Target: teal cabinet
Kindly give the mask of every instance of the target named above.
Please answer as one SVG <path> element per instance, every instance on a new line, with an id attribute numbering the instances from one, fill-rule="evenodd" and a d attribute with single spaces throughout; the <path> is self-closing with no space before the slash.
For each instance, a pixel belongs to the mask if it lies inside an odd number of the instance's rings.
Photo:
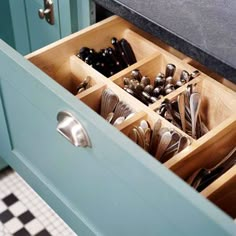
<path id="1" fill-rule="evenodd" d="M 44 0 L 37 0 L 27 1 L 21 0 L 19 1 L 9 0 L 10 11 L 11 15 L 12 26 L 16 50 L 24 55 L 29 53 L 44 46 L 81 29 L 89 25 L 94 22 L 95 17 L 93 12 L 94 4 L 90 1 L 70 0 L 72 1 L 57 0 L 53 0 L 53 6 L 55 23 L 52 25 L 48 23 L 45 19 L 40 19 L 38 13 L 38 9 L 44 9 Z M 11 28 L 11 25 L 7 26 Z"/>
<path id="2" fill-rule="evenodd" d="M 0 46 L 0 89 L 2 101 L 0 105 L 0 154 L 40 195 L 72 228 L 79 235 L 197 235 L 235 235 L 236 226 L 230 218 L 208 201 L 197 193 L 179 178 L 109 124 L 94 111 L 39 69 L 1 41 Z M 91 147 L 75 147 L 70 142 L 57 132 L 57 116 L 60 111 L 68 111 L 76 117 L 86 131 L 91 143 Z M 38 59 L 38 63 L 44 68 L 43 62 Z M 68 41 L 73 44 L 72 40 L 69 36 Z M 48 57 L 46 50 L 43 55 Z M 90 29 L 96 31 L 95 26 Z M 77 37 L 84 38 L 83 34 Z"/>
<path id="3" fill-rule="evenodd" d="M 0 2 L 0 38 L 6 42 L 13 47 L 14 47 L 14 38 L 12 26 L 11 16 L 9 2 L 8 0 L 5 0 Z"/>
<path id="4" fill-rule="evenodd" d="M 7 168 L 7 163 L 5 161 L 4 162 L 2 158 L 0 158 L 0 170 L 5 168 L 6 166 Z"/>

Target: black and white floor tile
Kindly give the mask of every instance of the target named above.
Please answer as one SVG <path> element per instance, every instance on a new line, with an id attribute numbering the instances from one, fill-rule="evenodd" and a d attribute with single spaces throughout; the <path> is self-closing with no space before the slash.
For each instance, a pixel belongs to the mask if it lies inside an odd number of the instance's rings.
<path id="1" fill-rule="evenodd" d="M 77 236 L 69 227 L 37 194 L 16 172 L 8 168 L 0 172 L 0 236 Z"/>
<path id="2" fill-rule="evenodd" d="M 0 171 L 0 236 L 77 236 L 69 227 L 32 189 L 16 172 L 9 168 L 3 171 Z M 236 218 L 235 221 L 236 224 Z"/>

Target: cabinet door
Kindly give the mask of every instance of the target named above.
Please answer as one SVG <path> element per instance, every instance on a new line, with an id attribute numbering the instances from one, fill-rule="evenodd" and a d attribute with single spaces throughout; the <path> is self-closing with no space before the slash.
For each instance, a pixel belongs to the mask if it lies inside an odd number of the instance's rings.
<path id="1" fill-rule="evenodd" d="M 39 8 L 44 10 L 44 0 L 32 0 L 30 1 L 25 1 L 26 12 L 29 34 L 30 43 L 31 47 L 31 51 L 33 51 L 37 49 L 55 41 L 61 38 L 60 31 L 60 20 L 59 15 L 58 0 L 52 0 L 53 4 L 54 20 L 55 21 L 53 25 L 49 24 L 45 19 L 40 19 L 38 13 Z M 68 9 L 64 9 L 66 15 L 67 10 Z M 69 3 L 68 6 L 69 8 Z"/>
<path id="2" fill-rule="evenodd" d="M 74 0 L 67 1 L 61 0 L 52 0 L 53 4 L 55 24 L 54 25 L 48 24 L 45 19 L 40 19 L 38 13 L 38 9 L 44 9 L 44 0 L 32 0 L 28 1 L 20 0 L 17 1 L 13 0 L 9 0 L 10 8 L 12 19 L 12 25 L 14 34 L 15 44 L 15 49 L 24 55 L 35 50 L 51 43 L 74 32 L 91 24 L 94 20 L 92 16 L 94 5 L 90 0 L 86 1 Z"/>
<path id="3" fill-rule="evenodd" d="M 21 56 L 2 42 L 0 42 L 0 59 L 1 67 L 0 71 L 1 93 L 11 144 L 6 147 L 0 142 L 0 153 L 26 180 L 58 213 L 79 235 L 217 235 L 232 235 L 235 231 L 235 226 L 229 218 L 218 209 L 190 188 L 173 174 L 118 131 L 76 98 Z M 92 146 L 84 148 L 74 146 L 56 131 L 57 115 L 60 110 L 67 110 L 74 114 L 86 130 L 91 142 Z M 5 135 L 0 133 L 0 140 L 6 139 Z"/>

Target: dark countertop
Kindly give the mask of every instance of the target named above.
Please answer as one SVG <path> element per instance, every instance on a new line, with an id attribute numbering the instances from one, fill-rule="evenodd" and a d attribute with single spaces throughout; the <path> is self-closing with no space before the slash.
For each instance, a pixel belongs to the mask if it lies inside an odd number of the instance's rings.
<path id="1" fill-rule="evenodd" d="M 196 1 L 192 0 L 178 0 L 174 1 L 158 0 L 148 0 L 144 1 L 140 0 L 95 0 L 98 4 L 112 12 L 124 18 L 145 31 L 157 37 L 178 50 L 198 61 L 204 65 L 228 79 L 236 84 L 236 0 L 200 0 Z"/>

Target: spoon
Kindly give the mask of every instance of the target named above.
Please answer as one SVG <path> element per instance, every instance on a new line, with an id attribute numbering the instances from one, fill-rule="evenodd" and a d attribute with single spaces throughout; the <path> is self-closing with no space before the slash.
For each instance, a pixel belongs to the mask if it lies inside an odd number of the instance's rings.
<path id="1" fill-rule="evenodd" d="M 134 126 L 129 134 L 129 137 L 137 144 L 141 147 L 144 148 L 144 131 L 142 131 L 139 129 L 137 128 L 139 127 Z"/>
<path id="2" fill-rule="evenodd" d="M 189 100 L 190 102 L 190 97 L 193 91 L 192 84 L 191 84 L 187 86 L 186 91 L 186 95 L 185 104 L 189 107 L 190 107 Z"/>
<path id="3" fill-rule="evenodd" d="M 145 143 L 144 148 L 147 152 L 149 149 L 151 137 L 151 130 L 148 126 L 148 128 L 146 128 L 144 132 L 145 134 Z"/>
<path id="4" fill-rule="evenodd" d="M 130 113 L 132 113 L 131 109 L 130 108 L 127 104 L 122 101 L 119 101 L 116 106 L 114 112 L 114 116 L 112 120 L 112 123 L 114 123 L 117 118 L 121 116 L 127 117 Z"/>
<path id="5" fill-rule="evenodd" d="M 142 145 L 143 143 L 142 148 L 143 146 L 144 150 L 148 150 L 150 141 L 150 133 L 151 135 L 150 130 L 147 126 L 147 128 L 144 128 L 141 126 L 138 127 L 138 131 L 140 134 L 141 139 L 142 137 Z"/>
<path id="6" fill-rule="evenodd" d="M 160 162 L 162 157 L 162 156 L 171 141 L 172 136 L 170 132 L 169 131 L 165 132 L 165 133 L 161 135 L 160 142 L 159 142 L 155 156 Z"/>
<path id="7" fill-rule="evenodd" d="M 123 121 L 124 123 L 125 117 L 121 116 L 122 117 L 119 117 L 114 121 L 113 126 L 117 126 L 121 124 Z"/>
<path id="8" fill-rule="evenodd" d="M 148 128 L 149 128 L 149 126 L 146 120 L 141 120 L 140 123 L 140 128 L 141 126 L 144 130 Z"/>
<path id="9" fill-rule="evenodd" d="M 150 145 L 149 149 L 149 153 L 153 155 L 154 156 L 156 152 L 158 144 L 159 131 L 161 127 L 161 120 L 157 120 L 154 125 L 151 137 Z"/>
<path id="10" fill-rule="evenodd" d="M 175 154 L 179 153 L 180 152 L 184 149 L 189 145 L 189 139 L 187 137 L 183 136 L 182 136 L 179 141 L 177 150 Z"/>
<path id="11" fill-rule="evenodd" d="M 129 133 L 128 137 L 137 144 L 138 142 L 138 138 L 137 129 L 136 128 L 132 128 L 132 129 Z"/>
<path id="12" fill-rule="evenodd" d="M 144 144 L 144 148 L 147 152 L 149 149 L 149 147 L 151 139 L 151 130 L 147 121 L 145 120 L 141 120 L 140 123 L 139 129 L 140 127 L 144 132 L 144 138 L 145 136 Z"/>
<path id="13" fill-rule="evenodd" d="M 170 135 L 172 135 L 170 144 L 169 145 L 162 156 L 161 161 L 162 162 L 164 162 L 168 160 L 174 155 L 177 153 L 178 148 L 180 140 L 180 135 L 176 132 L 174 132 Z"/>
<path id="14" fill-rule="evenodd" d="M 185 108 L 184 95 L 182 92 L 178 97 L 178 106 L 180 117 L 182 128 L 183 131 L 186 132 L 186 127 L 185 112 Z"/>
<path id="15" fill-rule="evenodd" d="M 132 118 L 135 114 L 136 113 L 131 113 L 124 119 L 126 120 Z"/>
<path id="16" fill-rule="evenodd" d="M 111 112 L 107 115 L 106 120 L 110 123 L 111 123 L 112 119 L 114 115 L 114 114 L 115 113 Z"/>
<path id="17" fill-rule="evenodd" d="M 201 95 L 199 93 L 195 92 L 196 93 L 192 93 L 190 97 L 190 108 L 191 114 L 192 130 L 192 137 L 195 138 L 196 138 L 196 124 L 199 111 L 201 103 Z"/>
<path id="18" fill-rule="evenodd" d="M 136 127 L 138 138 L 138 142 L 137 143 L 140 147 L 144 148 L 145 146 L 145 134 L 143 129 L 139 127 Z"/>
<path id="19" fill-rule="evenodd" d="M 103 118 L 106 118 L 111 111 L 112 113 L 116 106 L 119 101 L 119 99 L 117 95 L 110 89 L 108 88 L 103 91 L 101 99 L 101 104 L 100 113 Z"/>

